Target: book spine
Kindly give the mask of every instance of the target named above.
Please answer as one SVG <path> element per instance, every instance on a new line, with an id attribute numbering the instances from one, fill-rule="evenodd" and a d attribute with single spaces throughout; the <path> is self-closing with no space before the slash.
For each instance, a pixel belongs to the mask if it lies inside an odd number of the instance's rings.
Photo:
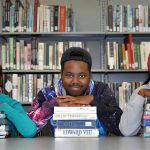
<path id="1" fill-rule="evenodd" d="M 3 7 L 2 12 L 2 31 L 5 32 L 5 31 L 6 23 L 5 25 L 6 21 L 6 5 L 5 0 L 2 0 L 2 9 Z"/>
<path id="2" fill-rule="evenodd" d="M 33 17 L 34 15 L 33 22 L 33 32 L 37 32 L 37 20 L 38 8 L 40 4 L 39 5 L 39 0 L 35 0 L 34 3 L 34 9 L 33 7 L 34 10 L 33 15 L 34 13 Z"/>
<path id="3" fill-rule="evenodd" d="M 62 113 L 60 114 L 54 114 L 53 117 L 54 120 L 92 120 L 97 119 L 97 115 L 95 114 L 89 114 L 85 113 L 87 114 L 80 113 L 76 113 L 72 114 L 68 113 Z"/>
<path id="4" fill-rule="evenodd" d="M 59 7 L 60 6 L 56 5 L 54 7 L 54 32 L 58 32 L 58 25 L 59 11 Z"/>
<path id="5" fill-rule="evenodd" d="M 55 137 L 98 137 L 99 135 L 99 130 L 97 129 L 60 129 L 56 128 L 55 131 Z"/>
<path id="6" fill-rule="evenodd" d="M 72 128 L 86 128 L 87 129 L 92 128 L 96 128 L 96 120 L 60 120 L 56 121 L 56 124 L 57 128 L 66 128 L 64 129 L 69 128 L 69 129 Z"/>
<path id="7" fill-rule="evenodd" d="M 40 70 L 44 69 L 44 55 L 45 43 L 41 42 L 39 42 L 38 45 L 38 69 L 42 69 Z"/>
<path id="8" fill-rule="evenodd" d="M 64 5 L 60 5 L 59 8 L 60 12 L 59 10 L 59 32 L 65 32 L 66 30 L 66 6 Z"/>
<path id="9" fill-rule="evenodd" d="M 55 106 L 54 109 L 54 114 L 59 113 L 94 113 L 92 114 L 96 113 L 96 107 L 59 107 Z"/>

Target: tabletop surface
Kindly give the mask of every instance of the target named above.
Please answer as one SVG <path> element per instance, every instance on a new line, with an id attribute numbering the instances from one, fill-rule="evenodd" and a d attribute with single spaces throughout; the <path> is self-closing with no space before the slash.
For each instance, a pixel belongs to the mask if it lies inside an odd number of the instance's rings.
<path id="1" fill-rule="evenodd" d="M 150 148 L 150 138 L 136 137 L 111 137 L 91 138 L 59 138 L 41 137 L 37 137 L 35 138 L 14 138 L 0 139 L 0 150 L 62 150 L 88 150 L 134 150 L 132 149 L 139 150 L 149 150 Z"/>

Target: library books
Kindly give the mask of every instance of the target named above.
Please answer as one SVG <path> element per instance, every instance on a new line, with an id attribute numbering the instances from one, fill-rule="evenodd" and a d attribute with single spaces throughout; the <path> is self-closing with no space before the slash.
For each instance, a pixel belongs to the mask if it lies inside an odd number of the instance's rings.
<path id="1" fill-rule="evenodd" d="M 107 69 L 113 69 L 111 70 L 117 69 L 126 70 L 130 69 L 132 70 L 143 69 L 147 70 L 147 62 L 148 56 L 150 52 L 149 48 L 150 42 L 141 40 L 140 42 L 132 41 L 132 36 L 130 33 L 128 37 L 128 42 L 107 41 L 107 57 L 106 55 L 107 61 Z"/>
<path id="2" fill-rule="evenodd" d="M 107 7 L 107 13 L 106 13 L 108 17 L 107 18 L 107 29 L 105 29 L 109 32 L 149 32 L 150 30 L 150 6 L 146 5 L 147 6 L 140 4 L 138 6 L 134 7 L 133 5 L 131 6 L 130 4 L 126 5 L 122 5 L 116 4 L 112 5 L 110 3 Z"/>
<path id="3" fill-rule="evenodd" d="M 96 107 L 61 107 L 55 106 L 54 109 L 53 120 L 55 123 L 56 128 L 55 128 L 54 132 L 54 136 L 57 137 L 98 137 L 99 135 L 99 130 L 96 126 L 97 115 L 96 111 Z"/>
<path id="4" fill-rule="evenodd" d="M 8 137 L 9 133 L 9 128 L 8 121 L 5 114 L 0 112 L 0 139 Z"/>
<path id="5" fill-rule="evenodd" d="M 23 39 L 17 39 L 13 37 L 9 37 L 7 41 L 2 44 L 0 50 L 0 64 L 2 64 L 3 69 L 14 70 L 41 70 L 46 69 L 60 69 L 60 59 L 63 52 L 70 47 L 78 47 L 85 48 L 85 42 L 81 41 L 59 41 L 55 42 L 41 41 L 37 38 L 33 38 L 31 41 L 27 41 Z"/>
<path id="6" fill-rule="evenodd" d="M 150 137 L 150 99 L 148 98 L 146 98 L 146 102 L 144 107 L 143 120 L 143 136 L 146 137 Z"/>
<path id="7" fill-rule="evenodd" d="M 5 32 L 55 32 L 72 32 L 74 29 L 74 14 L 72 6 L 70 2 L 65 4 L 66 3 L 57 4 L 53 5 L 51 2 L 50 5 L 42 5 L 39 0 L 28 1 L 28 0 L 23 1 L 21 0 L 17 0 L 13 3 L 9 0 L 3 0 L 2 5 L 2 31 Z"/>

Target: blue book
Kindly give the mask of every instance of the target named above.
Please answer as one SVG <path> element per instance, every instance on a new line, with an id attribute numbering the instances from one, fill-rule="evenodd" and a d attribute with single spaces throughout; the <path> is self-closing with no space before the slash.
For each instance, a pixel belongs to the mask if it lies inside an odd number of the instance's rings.
<path id="1" fill-rule="evenodd" d="M 150 119 L 144 119 L 144 126 L 150 126 Z"/>
<path id="2" fill-rule="evenodd" d="M 89 129 L 96 128 L 96 120 L 57 120 L 56 123 L 56 127 L 59 128 L 84 128 L 88 129 L 91 128 Z"/>

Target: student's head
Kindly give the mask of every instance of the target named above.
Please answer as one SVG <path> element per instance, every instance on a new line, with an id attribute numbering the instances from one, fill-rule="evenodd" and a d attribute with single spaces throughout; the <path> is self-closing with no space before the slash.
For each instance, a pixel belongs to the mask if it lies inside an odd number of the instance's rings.
<path id="1" fill-rule="evenodd" d="M 89 86 L 89 84 L 91 76 L 91 70 L 92 62 L 91 55 L 84 49 L 77 47 L 72 47 L 68 49 L 63 53 L 61 60 L 61 76 L 62 82 L 67 94 L 71 95 L 72 96 L 76 96 L 83 95 Z"/>

